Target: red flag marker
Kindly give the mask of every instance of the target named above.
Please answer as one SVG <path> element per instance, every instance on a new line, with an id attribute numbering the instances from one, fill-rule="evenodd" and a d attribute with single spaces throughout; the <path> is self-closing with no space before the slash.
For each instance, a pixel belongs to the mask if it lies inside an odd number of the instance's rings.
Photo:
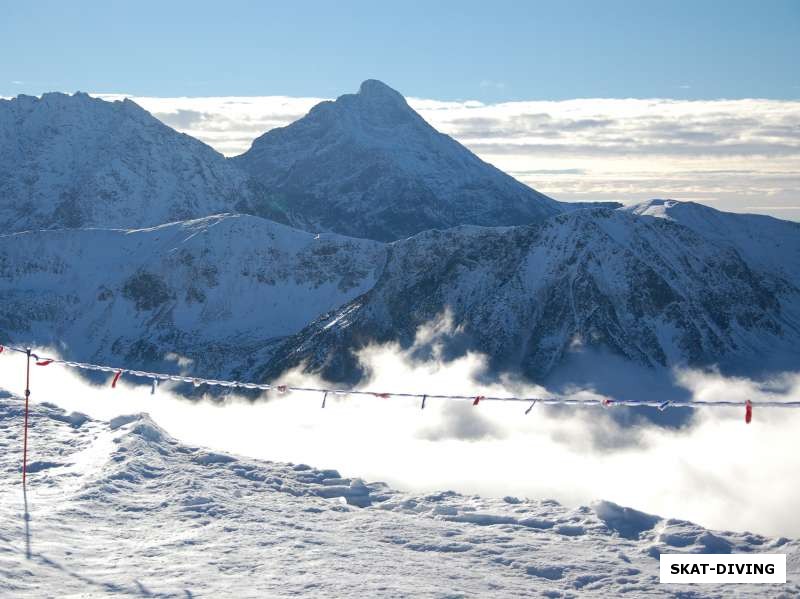
<path id="1" fill-rule="evenodd" d="M 751 400 L 746 400 L 745 407 L 745 421 L 748 425 L 751 422 L 752 418 L 752 405 L 750 401 Z"/>
<path id="2" fill-rule="evenodd" d="M 51 359 L 41 359 L 43 360 L 39 360 L 34 363 L 38 366 L 44 366 L 48 365 L 54 361 Z"/>
<path id="3" fill-rule="evenodd" d="M 287 386 L 285 385 L 279 385 L 275 388 L 281 393 L 286 393 L 287 391 Z"/>
<path id="4" fill-rule="evenodd" d="M 118 381 L 122 373 L 122 371 L 120 370 L 116 372 L 112 381 L 111 388 L 115 388 Z"/>
<path id="5" fill-rule="evenodd" d="M 4 346 L 0 345 L 0 352 L 1 354 L 4 350 Z"/>
<path id="6" fill-rule="evenodd" d="M 483 399 L 485 399 L 485 396 L 476 396 L 474 400 L 472 405 L 474 406 L 478 406 L 479 402 Z"/>
<path id="7" fill-rule="evenodd" d="M 388 393 L 372 393 L 373 396 L 380 398 L 386 399 L 390 398 L 390 394 Z"/>
<path id="8" fill-rule="evenodd" d="M 603 407 L 608 407 L 612 405 L 613 404 L 613 400 L 612 400 L 605 398 L 601 402 Z"/>

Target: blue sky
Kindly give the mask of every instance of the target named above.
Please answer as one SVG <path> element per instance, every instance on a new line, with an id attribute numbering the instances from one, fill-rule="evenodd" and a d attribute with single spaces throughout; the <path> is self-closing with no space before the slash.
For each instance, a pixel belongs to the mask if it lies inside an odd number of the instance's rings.
<path id="1" fill-rule="evenodd" d="M 618 97 L 699 99 L 755 97 L 781 99 L 800 99 L 800 0 L 639 2 L 617 0 L 545 2 L 508 1 L 374 2 L 267 2 L 143 1 L 23 2 L 2 0 L 0 27 L 0 96 L 55 90 L 123 93 L 148 96 L 275 95 L 329 97 L 354 90 L 363 78 L 380 78 L 409 96 L 443 99 L 475 99 L 490 102 L 510 100 Z"/>

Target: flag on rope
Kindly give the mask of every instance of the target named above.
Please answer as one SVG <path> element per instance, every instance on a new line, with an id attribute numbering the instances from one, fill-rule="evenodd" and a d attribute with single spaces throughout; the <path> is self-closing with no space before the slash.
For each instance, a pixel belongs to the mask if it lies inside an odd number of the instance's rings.
<path id="1" fill-rule="evenodd" d="M 30 394 L 30 359 L 34 357 L 36 366 L 46 366 L 55 362 L 74 368 L 115 372 L 111 385 L 113 389 L 124 371 L 136 377 L 147 377 L 152 378 L 151 394 L 155 394 L 159 379 L 192 382 L 197 386 L 203 384 L 252 389 L 271 389 L 271 385 L 205 379 L 197 378 L 193 379 L 160 373 L 124 370 L 108 366 L 44 358 L 32 353 L 30 348 L 24 349 L 17 347 L 0 345 L 0 354 L 7 350 L 27 355 L 26 372 L 24 433 L 23 446 L 23 486 L 26 481 L 27 465 L 28 401 Z M 742 401 L 711 401 L 707 400 L 687 401 L 663 401 L 646 400 L 640 401 L 624 400 L 617 402 L 604 397 L 600 402 L 603 407 L 609 407 L 615 403 L 625 406 L 646 406 L 655 407 L 662 411 L 671 405 L 691 407 L 723 407 L 740 406 Z M 282 394 L 292 390 L 318 392 L 323 393 L 322 407 L 324 408 L 328 392 L 343 396 L 351 394 L 365 395 L 370 394 L 376 397 L 389 398 L 394 395 L 405 397 L 422 397 L 421 409 L 425 409 L 427 394 L 399 393 L 382 393 L 354 390 L 311 388 L 294 388 L 283 385 L 273 387 Z M 537 402 L 578 406 L 585 406 L 593 404 L 595 400 L 578 400 L 569 398 L 489 397 L 493 400 L 519 402 L 531 402 L 524 414 L 529 413 Z M 764 401 L 759 403 L 763 407 L 800 408 L 800 401 Z M 748 425 L 752 420 L 753 405 L 750 400 L 745 400 L 745 421 Z M 458 400 L 469 399 L 464 396 L 436 395 L 435 398 Z M 477 406 L 486 396 L 479 395 L 474 397 L 472 405 Z"/>
<path id="2" fill-rule="evenodd" d="M 151 394 L 155 394 L 159 379 L 193 383 L 197 386 L 204 385 L 266 390 L 274 389 L 283 394 L 293 391 L 299 391 L 323 393 L 323 408 L 328 392 L 343 396 L 352 395 L 370 395 L 381 398 L 401 397 L 421 398 L 421 409 L 425 409 L 428 395 L 420 393 L 375 392 L 364 390 L 354 390 L 292 387 L 285 385 L 272 386 L 268 384 L 260 384 L 187 377 L 154 372 L 146 372 L 109 366 L 69 361 L 38 356 L 30 350 L 17 347 L 0 345 L 0 353 L 18 352 L 34 359 L 35 366 L 45 366 L 56 363 L 69 367 L 87 370 L 95 370 L 114 373 L 111 387 L 115 388 L 116 384 L 123 373 L 136 377 L 146 377 L 152 379 Z M 614 405 L 655 407 L 662 411 L 671 406 L 696 408 L 705 407 L 722 407 L 741 406 L 743 402 L 730 400 L 720 401 L 698 400 L 615 400 L 604 398 L 598 401 L 604 408 Z M 432 397 L 453 400 L 461 400 L 472 399 L 472 406 L 478 406 L 481 400 L 524 402 L 529 404 L 524 414 L 529 414 L 537 402 L 548 404 L 562 404 L 574 406 L 588 406 L 597 403 L 597 400 L 585 400 L 557 397 L 534 398 L 530 397 L 500 397 L 449 395 L 437 395 Z M 760 401 L 760 407 L 800 408 L 800 401 Z M 748 399 L 745 403 L 745 421 L 749 424 L 752 420 L 753 403 Z"/>

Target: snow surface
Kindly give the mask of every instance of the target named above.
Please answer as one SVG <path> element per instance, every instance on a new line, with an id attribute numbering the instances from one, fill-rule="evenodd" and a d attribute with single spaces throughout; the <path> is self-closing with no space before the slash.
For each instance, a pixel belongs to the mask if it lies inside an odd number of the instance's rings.
<path id="1" fill-rule="evenodd" d="M 661 552 L 729 553 L 787 553 L 787 585 L 737 585 L 734 590 L 739 597 L 796 597 L 800 592 L 800 541 L 745 533 L 713 532 L 686 521 L 665 519 L 603 501 L 570 510 L 551 500 L 536 501 L 509 497 L 495 499 L 444 492 L 416 496 L 307 465 L 258 461 L 187 446 L 172 438 L 145 414 L 121 416 L 105 423 L 46 404 L 32 404 L 29 484 L 25 494 L 19 479 L 23 400 L 5 394 L 0 399 L 0 465 L 5 483 L 0 489 L 0 594 L 12 597 L 87 597 L 124 595 L 168 597 L 234 596 L 505 597 L 730 597 L 733 587 L 658 584 L 658 557 Z"/>

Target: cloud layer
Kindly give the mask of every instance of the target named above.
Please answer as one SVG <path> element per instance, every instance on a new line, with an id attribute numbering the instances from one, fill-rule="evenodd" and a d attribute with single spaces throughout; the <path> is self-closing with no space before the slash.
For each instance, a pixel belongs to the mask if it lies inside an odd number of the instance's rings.
<path id="1" fill-rule="evenodd" d="M 435 127 L 459 140 L 487 161 L 541 191 L 564 201 L 612 200 L 632 202 L 658 197 L 705 202 L 724 210 L 768 213 L 783 218 L 800 220 L 800 102 L 768 100 L 687 101 L 662 99 L 579 99 L 563 101 L 533 101 L 486 104 L 474 101 L 452 102 L 410 98 L 410 105 Z M 132 98 L 172 127 L 199 138 L 229 157 L 245 151 L 256 136 L 296 120 L 322 98 L 260 97 L 161 98 L 139 97 Z M 97 94 L 112 100 L 122 95 Z"/>
<path id="2" fill-rule="evenodd" d="M 242 398 L 188 400 L 172 394 L 166 384 L 151 396 L 149 387 L 124 377 L 113 391 L 108 383 L 92 386 L 70 370 L 54 365 L 32 370 L 32 399 L 106 419 L 123 414 L 149 412 L 158 424 L 185 443 L 271 460 L 300 462 L 339 469 L 343 475 L 386 481 L 398 488 L 422 492 L 448 489 L 493 496 L 515 495 L 536 498 L 554 498 L 569 505 L 586 504 L 595 499 L 606 499 L 667 517 L 685 518 L 716 529 L 747 530 L 773 535 L 800 536 L 796 507 L 800 501 L 800 455 L 797 451 L 798 410 L 758 408 L 759 399 L 800 399 L 800 376 L 791 373 L 772 381 L 760 382 L 692 371 L 678 373 L 677 382 L 692 397 L 706 400 L 751 398 L 756 403 L 754 421 L 746 426 L 741 409 L 701 409 L 684 426 L 661 426 L 677 409 L 654 413 L 656 420 L 638 418 L 623 408 L 563 408 L 538 405 L 526 417 L 523 405 L 485 402 L 474 408 L 471 403 L 430 400 L 422 411 L 418 400 L 330 396 L 323 411 L 319 393 L 268 395 L 255 402 Z M 481 383 L 485 360 L 474 354 L 446 363 L 434 359 L 421 363 L 391 345 L 368 349 L 359 356 L 372 375 L 368 389 L 434 393 L 541 394 L 546 390 L 517 382 Z M 16 354 L 0 358 L 0 386 L 21 395 L 25 358 Z M 322 381 L 289 373 L 283 383 L 314 385 Z M 589 388 L 572 390 L 571 396 L 602 398 Z M 35 422 L 29 442 L 32 459 L 36 459 Z M 645 384 L 638 392 L 646 398 L 650 388 Z"/>

